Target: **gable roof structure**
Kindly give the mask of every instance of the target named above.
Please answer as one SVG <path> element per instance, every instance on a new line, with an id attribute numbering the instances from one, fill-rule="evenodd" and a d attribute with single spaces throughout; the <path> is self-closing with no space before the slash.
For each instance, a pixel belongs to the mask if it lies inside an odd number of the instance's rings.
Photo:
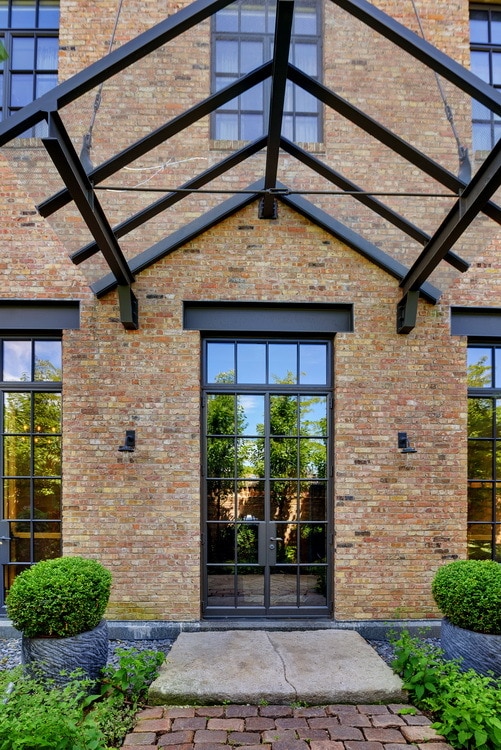
<path id="1" fill-rule="evenodd" d="M 137 304 L 132 289 L 137 273 L 253 201 L 259 201 L 258 217 L 269 220 L 276 216 L 277 202 L 284 202 L 396 278 L 403 293 L 397 309 L 397 332 L 406 334 L 415 326 L 418 296 L 436 303 L 441 292 L 427 280 L 443 259 L 462 273 L 469 265 L 451 249 L 480 212 L 501 225 L 501 209 L 491 198 L 501 183 L 501 140 L 497 143 L 473 177 L 469 180 L 464 153 L 458 177 L 332 90 L 288 62 L 295 0 L 278 0 L 273 58 L 159 127 L 94 168 L 87 166 L 77 152 L 61 116 L 61 110 L 116 74 L 128 68 L 230 4 L 233 0 L 197 0 L 70 78 L 0 124 L 0 148 L 40 122 L 46 122 L 48 133 L 41 139 L 64 184 L 64 188 L 38 205 L 39 214 L 47 218 L 73 201 L 94 240 L 70 255 L 76 265 L 101 252 L 111 272 L 90 287 L 98 297 L 118 286 L 122 324 L 129 328 L 138 328 Z M 281 134 L 287 81 L 292 82 L 444 187 L 456 199 L 439 227 L 430 235 L 361 187 Z M 191 125 L 266 79 L 271 80 L 267 134 L 238 150 L 113 227 L 98 197 L 100 183 Z M 408 268 L 278 180 L 278 164 L 283 151 L 417 242 L 423 249 Z M 260 151 L 264 154 L 263 177 L 128 261 L 118 240 Z M 444 53 L 365 0 L 329 0 L 467 94 L 501 117 L 501 94 Z"/>

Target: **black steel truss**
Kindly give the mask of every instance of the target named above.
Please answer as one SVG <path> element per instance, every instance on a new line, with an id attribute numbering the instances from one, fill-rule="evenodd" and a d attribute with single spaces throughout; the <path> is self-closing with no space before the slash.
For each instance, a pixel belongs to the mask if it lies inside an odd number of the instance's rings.
<path id="1" fill-rule="evenodd" d="M 441 293 L 426 280 L 443 258 L 462 273 L 469 265 L 450 249 L 480 211 L 501 225 L 501 208 L 489 199 L 501 183 L 501 146 L 497 146 L 468 186 L 460 179 L 335 93 L 288 63 L 294 0 L 277 0 L 277 18 L 273 59 L 165 124 L 88 172 L 84 168 L 65 129 L 59 113 L 63 107 L 228 5 L 233 0 L 197 0 L 63 83 L 0 124 L 0 147 L 41 121 L 48 121 L 49 133 L 42 140 L 64 183 L 64 188 L 38 206 L 41 215 L 47 217 L 69 203 L 74 201 L 94 240 L 71 255 L 73 262 L 80 263 L 98 252 L 102 252 L 111 272 L 91 287 L 99 297 L 118 286 L 122 322 L 128 329 L 138 326 L 137 301 L 131 290 L 134 275 L 249 203 L 260 197 L 259 217 L 269 219 L 275 216 L 277 199 L 292 207 L 398 279 L 403 291 L 403 298 L 397 309 L 397 330 L 407 333 L 415 324 L 418 294 L 435 303 Z M 285 91 L 289 79 L 452 192 L 451 196 L 460 196 L 442 224 L 432 237 L 339 173 L 281 136 Z M 124 167 L 266 78 L 271 78 L 270 111 L 267 134 L 186 182 L 178 191 L 170 192 L 146 208 L 112 228 L 96 196 L 95 187 Z M 425 248 L 409 270 L 372 244 L 301 197 L 288 194 L 287 188 L 276 180 L 281 149 L 372 210 Z M 188 191 L 193 192 L 257 152 L 266 149 L 264 177 L 248 188 L 248 192 L 237 194 L 127 262 L 117 240 L 181 200 Z M 365 0 L 330 0 L 499 115 L 501 111 L 501 94 L 446 55 Z"/>

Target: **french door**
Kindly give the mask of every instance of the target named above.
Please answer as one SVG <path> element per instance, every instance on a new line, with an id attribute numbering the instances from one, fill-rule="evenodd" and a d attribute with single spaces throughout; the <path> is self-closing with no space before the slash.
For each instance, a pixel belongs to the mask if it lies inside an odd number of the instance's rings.
<path id="1" fill-rule="evenodd" d="M 277 617 L 281 616 L 322 617 L 330 614 L 331 586 L 330 478 L 331 474 L 330 441 L 332 414 L 330 342 L 314 340 L 209 340 L 204 341 L 204 390 L 203 395 L 204 463 L 203 469 L 204 501 L 203 535 L 204 549 L 204 616 Z"/>

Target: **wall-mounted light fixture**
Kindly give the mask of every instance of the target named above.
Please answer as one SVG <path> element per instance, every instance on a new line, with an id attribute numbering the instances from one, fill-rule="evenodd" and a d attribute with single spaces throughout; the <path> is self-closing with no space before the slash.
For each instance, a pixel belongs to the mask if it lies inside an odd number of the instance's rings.
<path id="1" fill-rule="evenodd" d="M 398 432 L 398 447 L 400 451 L 404 454 L 417 452 L 416 448 L 413 448 L 411 445 L 406 432 Z"/>
<path id="2" fill-rule="evenodd" d="M 119 452 L 134 452 L 135 448 L 135 430 L 126 430 L 125 436 L 125 440 L 124 445 L 121 445 L 118 449 Z"/>

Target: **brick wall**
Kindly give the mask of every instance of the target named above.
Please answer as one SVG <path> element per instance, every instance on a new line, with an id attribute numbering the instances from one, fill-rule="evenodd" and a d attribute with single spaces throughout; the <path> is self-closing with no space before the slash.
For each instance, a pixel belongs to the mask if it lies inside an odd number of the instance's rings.
<path id="1" fill-rule="evenodd" d="M 19 142 L 5 149 L 1 188 L 3 259 L 0 263 L 1 297 L 82 299 L 82 326 L 64 335 L 64 553 L 97 557 L 114 572 L 110 618 L 188 620 L 200 617 L 200 336 L 182 328 L 182 300 L 354 303 L 355 330 L 335 338 L 335 478 L 332 502 L 336 535 L 334 556 L 335 616 L 338 620 L 403 617 L 422 618 L 437 616 L 430 594 L 430 580 L 437 566 L 466 553 L 466 340 L 449 334 L 449 304 L 501 305 L 498 230 L 491 221 L 480 219 L 455 250 L 474 263 L 463 277 L 443 263 L 431 280 L 445 291 L 438 306 L 420 300 L 417 327 L 407 336 L 395 334 L 395 311 L 400 294 L 396 280 L 281 204 L 277 221 L 259 221 L 255 203 L 140 274 L 133 288 L 139 302 L 140 330 L 126 332 L 120 323 L 115 291 L 96 301 L 87 285 L 108 271 L 99 255 L 75 268 L 67 256 L 90 239 L 71 205 L 44 221 L 35 212 L 35 204 L 60 187 L 60 181 L 38 141 L 20 149 Z M 451 170 L 457 172 L 457 149 L 432 74 L 328 2 L 324 9 L 324 82 Z M 210 26 L 206 23 L 105 84 L 93 134 L 92 156 L 95 165 L 209 94 Z M 324 142 L 313 149 L 320 158 L 368 190 L 437 190 L 436 184 L 334 113 L 324 112 Z M 230 144 L 211 144 L 207 117 L 132 165 L 136 171 L 123 170 L 108 183 L 175 187 L 224 157 Z M 115 18 L 116 0 L 62 1 L 61 76 L 63 80 L 107 52 Z M 409 266 L 421 248 L 352 199 L 317 195 L 310 200 Z M 428 1 L 419 8 L 427 39 L 463 63 L 468 57 L 467 2 Z M 130 258 L 220 201 L 220 196 L 202 195 L 188 198 L 120 242 Z M 117 30 L 115 46 L 162 19 L 166 4 L 126 0 Z M 416 200 L 391 197 L 385 202 L 431 233 L 451 206 L 451 198 Z M 155 196 L 98 192 L 114 224 L 153 200 Z M 283 154 L 278 178 L 296 189 L 325 190 L 326 182 Z M 78 147 L 91 119 L 95 90 L 63 110 L 63 117 Z M 214 183 L 226 189 L 241 188 L 263 174 L 264 155 L 257 155 Z M 445 82 L 461 136 L 469 141 L 469 102 Z M 415 30 L 418 26 L 410 5 L 382 0 L 376 4 Z M 137 447 L 131 458 L 117 452 L 127 429 L 136 429 Z M 418 453 L 403 456 L 397 449 L 397 431 L 406 430 Z M 165 165 L 152 179 L 151 166 Z M 186 3 L 168 3 L 170 13 Z"/>

